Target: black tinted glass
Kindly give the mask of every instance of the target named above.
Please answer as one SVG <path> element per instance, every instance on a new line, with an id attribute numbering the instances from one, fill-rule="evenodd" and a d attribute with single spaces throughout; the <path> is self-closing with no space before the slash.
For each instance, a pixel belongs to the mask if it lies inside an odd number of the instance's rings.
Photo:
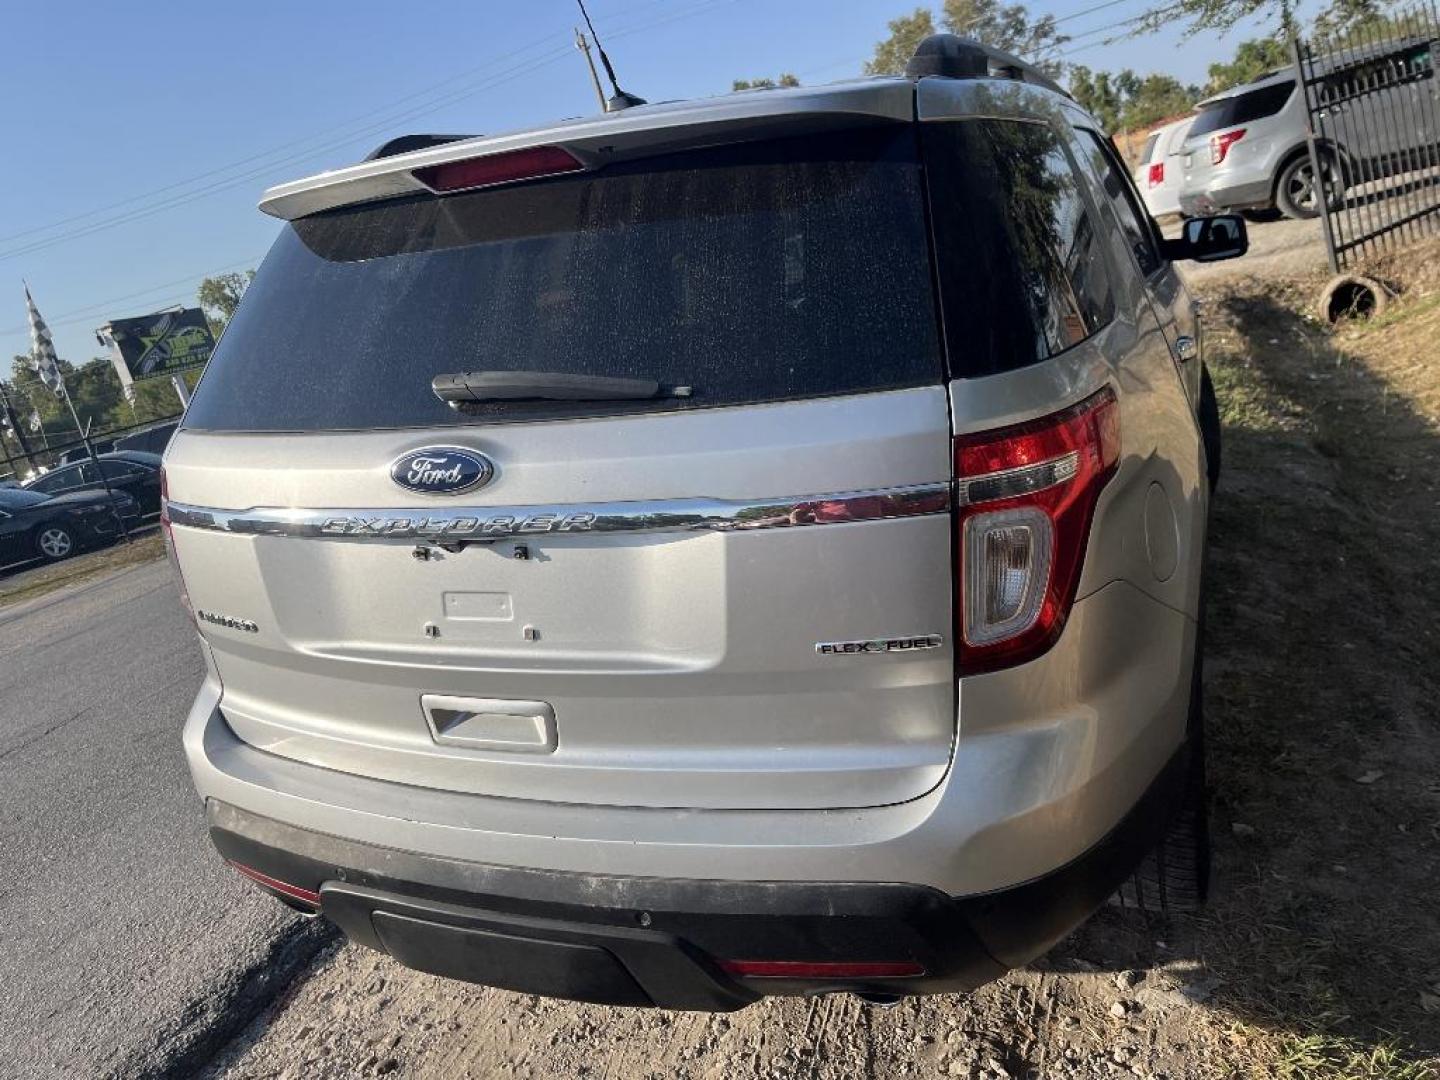
<path id="1" fill-rule="evenodd" d="M 79 484 L 80 480 L 78 469 L 71 467 L 65 469 L 52 471 L 34 480 L 29 486 L 31 490 L 46 493 L 53 493 Z"/>
<path id="2" fill-rule="evenodd" d="M 1073 163 L 1057 134 L 1046 125 L 999 120 L 965 120 L 923 125 L 925 162 L 929 174 L 938 271 L 952 373 L 956 377 L 987 375 L 1033 364 L 1080 342 L 1111 320 L 1113 302 L 1102 248 Z"/>
<path id="3" fill-rule="evenodd" d="M 1149 215 L 1112 145 L 1092 130 L 1082 129 L 1077 134 L 1081 142 L 1080 148 L 1114 211 L 1119 224 L 1142 275 L 1148 277 L 1162 266 Z"/>
<path id="4" fill-rule="evenodd" d="M 1240 94 L 1202 107 L 1191 126 L 1188 136 L 1196 136 L 1255 121 L 1275 114 L 1283 108 L 1294 91 L 1296 84 L 1291 80 Z"/>
<path id="5" fill-rule="evenodd" d="M 694 151 L 608 167 L 596 173 L 440 198 L 424 196 L 335 210 L 297 221 L 281 233 L 218 347 L 185 420 L 187 427 L 250 430 L 311 430 L 398 427 L 738 404 L 938 383 L 941 374 L 914 129 L 908 125 Z M 660 402 L 499 404 L 461 414 L 437 400 L 429 385 L 436 374 L 485 370 L 535 371 L 654 379 L 695 388 L 693 398 Z"/>

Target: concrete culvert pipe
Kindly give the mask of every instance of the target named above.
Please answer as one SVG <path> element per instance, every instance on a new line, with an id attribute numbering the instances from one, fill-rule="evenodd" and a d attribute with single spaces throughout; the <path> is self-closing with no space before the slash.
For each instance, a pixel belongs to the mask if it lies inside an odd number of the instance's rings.
<path id="1" fill-rule="evenodd" d="M 1364 276 L 1341 274 L 1332 279 L 1323 290 L 1319 302 L 1319 314 L 1330 325 L 1348 319 L 1370 319 L 1383 314 L 1390 298 L 1390 292 L 1386 286 L 1374 279 Z"/>

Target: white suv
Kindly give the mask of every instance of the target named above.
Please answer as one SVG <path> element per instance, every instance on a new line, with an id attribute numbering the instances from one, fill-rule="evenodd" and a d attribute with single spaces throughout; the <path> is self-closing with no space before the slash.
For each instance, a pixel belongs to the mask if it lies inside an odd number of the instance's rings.
<path id="1" fill-rule="evenodd" d="M 1191 222 L 1185 240 L 1161 242 L 1109 141 L 1086 112 L 1027 65 L 954 37 L 922 45 L 909 76 L 643 107 L 516 134 L 424 144 L 269 191 L 261 208 L 287 222 L 223 338 L 167 455 L 167 526 L 210 666 L 183 735 L 217 847 L 239 870 L 287 902 L 420 969 L 532 993 L 625 1004 L 733 1010 L 763 995 L 845 990 L 880 997 L 970 988 L 1047 949 L 1112 893 L 1178 814 L 1190 847 L 1157 863 L 1178 903 L 1203 888 L 1197 663 L 1207 508 L 1218 444 L 1194 312 L 1169 260 L 1242 253 L 1238 219 Z"/>

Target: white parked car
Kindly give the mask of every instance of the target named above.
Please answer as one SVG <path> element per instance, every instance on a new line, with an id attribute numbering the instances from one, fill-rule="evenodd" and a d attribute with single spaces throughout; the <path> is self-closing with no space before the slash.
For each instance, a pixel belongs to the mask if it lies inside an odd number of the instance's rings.
<path id="1" fill-rule="evenodd" d="M 1147 139 L 1134 178 L 1147 208 L 1153 217 L 1180 213 L 1179 195 L 1184 172 L 1176 159 L 1194 117 L 1186 117 L 1155 129 Z"/>

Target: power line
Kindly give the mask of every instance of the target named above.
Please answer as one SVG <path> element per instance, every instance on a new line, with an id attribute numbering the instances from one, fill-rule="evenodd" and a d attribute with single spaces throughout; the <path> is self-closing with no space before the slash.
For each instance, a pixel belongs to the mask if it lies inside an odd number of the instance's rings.
<path id="1" fill-rule="evenodd" d="M 357 124 L 370 125 L 374 120 L 374 113 L 344 121 L 324 130 L 290 140 L 260 152 L 148 191 L 62 219 L 0 237 L 0 244 L 29 235 L 46 231 L 175 190 L 263 159 L 319 138 L 325 138 L 338 131 Z M 553 40 L 554 35 L 547 34 L 515 49 L 426 87 L 395 99 L 387 108 L 428 95 L 453 83 Z M 667 0 L 647 0 L 617 13 L 622 16 L 653 7 Z"/>
<path id="2" fill-rule="evenodd" d="M 1135 0 L 1106 0 L 1104 2 L 1085 9 L 1053 18 L 1052 23 L 1059 24 L 1122 4 L 1133 3 Z"/>
<path id="3" fill-rule="evenodd" d="M 1185 4 L 1178 3 L 1158 9 L 1089 30 L 1071 37 L 1072 41 L 1123 27 L 1135 26 L 1153 18 L 1161 18 L 1184 10 Z M 1127 37 L 1129 33 L 1112 35 L 1102 40 L 1059 52 L 1057 56 L 1062 58 L 1089 49 L 1097 48 L 1113 44 Z"/>
<path id="4" fill-rule="evenodd" d="M 139 220 L 277 172 L 283 167 L 307 161 L 392 128 L 398 124 L 435 111 L 560 60 L 570 52 L 567 44 L 520 62 L 469 85 L 447 92 L 417 107 L 390 113 L 377 120 L 372 115 L 368 124 L 322 144 L 269 162 L 241 173 L 159 201 L 49 237 L 44 237 L 0 252 L 0 262 Z M 706 0 L 688 9 L 618 29 L 609 36 L 621 38 L 697 15 L 734 0 Z M 110 205 L 110 209 L 137 202 L 168 190 L 188 186 L 205 177 L 224 173 L 246 162 L 272 157 L 279 150 L 314 139 L 310 136 L 286 144 L 149 193 Z M 99 210 L 73 216 L 61 222 L 11 235 L 11 239 L 97 216 Z M 476 69 L 396 100 L 401 102 L 432 94 L 437 88 L 474 75 Z M 502 55 L 500 61 L 526 53 L 547 40 L 553 40 L 553 35 Z M 653 7 L 663 0 L 650 0 L 625 11 L 631 13 Z"/>
<path id="5" fill-rule="evenodd" d="M 190 275 L 62 313 L 54 318 L 45 320 L 50 327 L 70 325 L 91 320 L 105 310 L 125 301 L 133 300 L 245 267 L 254 267 L 263 258 L 263 254 L 239 260 L 225 266 Z M 0 335 L 6 336 L 28 332 L 27 324 L 18 324 L 17 326 L 0 330 Z"/>
<path id="6" fill-rule="evenodd" d="M 320 132 L 315 132 L 277 145 L 269 149 L 205 171 L 167 185 L 62 219 L 0 237 L 0 243 L 47 231 L 160 195 L 265 159 L 292 147 L 302 145 L 319 138 L 325 138 L 337 131 L 361 123 L 373 123 L 374 114 L 364 117 L 357 117 Z M 395 100 L 390 106 L 424 96 L 488 66 L 496 61 L 492 61 Z M 496 58 L 502 61 L 546 42 L 548 37 L 531 43 Z"/>
<path id="7" fill-rule="evenodd" d="M 237 178 L 165 200 L 161 204 L 132 211 L 109 223 L 86 226 L 69 235 L 50 239 L 57 243 L 67 239 L 72 239 L 116 225 L 143 218 L 214 192 L 244 183 L 291 161 L 306 160 L 342 145 L 347 145 L 368 133 L 366 128 L 346 136 L 341 142 L 331 143 L 314 152 L 289 157 L 252 170 Z M 199 275 L 195 275 L 66 312 L 50 322 L 51 326 L 67 326 L 90 320 L 103 310 L 123 301 L 146 296 L 173 286 L 191 282 L 258 262 L 259 258 L 249 258 Z M 381 130 L 405 119 L 435 110 L 525 73 L 512 67 L 496 76 L 427 104 L 371 125 L 369 130 Z M 613 39 L 626 37 L 695 16 L 737 0 L 702 0 L 702 2 L 678 12 L 672 12 L 660 18 L 623 25 L 608 34 Z M 528 61 L 530 71 L 552 63 L 569 53 L 568 44 Z M 0 254 L 0 259 L 11 258 L 50 244 L 48 243 L 25 246 L 21 249 Z M 654 7 L 665 0 L 649 0 L 620 13 L 629 14 Z M 22 326 L 0 332 L 4 336 L 26 333 L 27 327 Z M 397 100 L 411 100 L 429 91 L 422 91 Z M 507 55 L 515 55 L 533 48 L 533 43 Z M 68 220 L 80 220 L 97 212 L 92 212 Z M 245 160 L 255 160 L 269 155 L 261 154 Z M 224 169 L 200 175 L 212 175 Z"/>
<path id="8" fill-rule="evenodd" d="M 0 261 L 8 260 L 66 242 L 146 218 L 275 173 L 284 168 L 325 155 L 386 130 L 406 120 L 441 108 L 554 62 L 569 53 L 567 47 L 507 69 L 504 73 L 451 93 L 424 106 L 391 116 L 316 147 L 272 161 L 242 173 L 154 203 L 53 236 L 44 238 L 0 252 Z"/>

